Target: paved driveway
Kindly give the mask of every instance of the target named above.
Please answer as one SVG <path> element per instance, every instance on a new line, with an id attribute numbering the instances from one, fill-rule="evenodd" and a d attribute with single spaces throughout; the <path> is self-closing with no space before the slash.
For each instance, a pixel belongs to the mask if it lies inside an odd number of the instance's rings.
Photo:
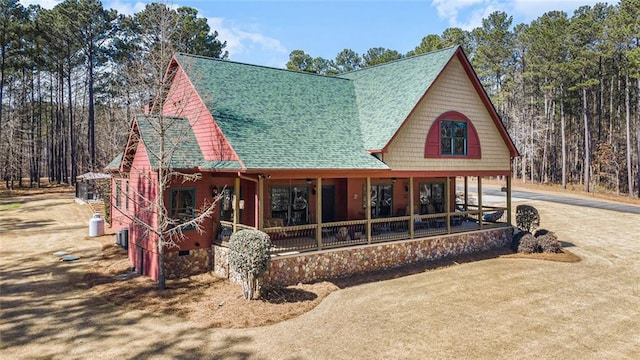
<path id="1" fill-rule="evenodd" d="M 48 200 L 31 198 L 20 209 L 0 213 L 0 279 L 1 335 L 0 358 L 85 359 L 89 358 L 154 359 L 446 359 L 454 358 L 519 359 L 633 359 L 640 353 L 640 219 L 638 215 L 586 207 L 578 211 L 573 206 L 531 200 L 541 213 L 543 227 L 556 231 L 571 251 L 583 258 L 582 262 L 570 264 L 527 259 L 495 258 L 344 289 L 333 293 L 314 310 L 297 318 L 271 326 L 249 329 L 200 329 L 176 317 L 133 311 L 125 311 L 94 298 L 85 289 L 69 287 L 66 278 L 83 274 L 99 250 L 99 244 L 86 238 L 89 213 L 72 202 L 68 196 Z M 82 256 L 76 263 L 62 263 L 50 254 L 62 249 Z"/>

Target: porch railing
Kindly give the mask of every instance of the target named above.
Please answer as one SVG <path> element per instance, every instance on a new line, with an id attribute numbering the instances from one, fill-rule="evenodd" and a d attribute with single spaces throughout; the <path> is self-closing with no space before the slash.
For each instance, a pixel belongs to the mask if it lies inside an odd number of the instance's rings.
<path id="1" fill-rule="evenodd" d="M 323 223 L 320 228 L 320 241 L 317 236 L 318 224 L 313 224 L 290 226 L 264 227 L 263 231 L 270 235 L 273 244 L 272 255 L 283 255 L 325 249 L 358 245 L 406 240 L 411 238 L 411 216 L 401 216 L 397 217 L 372 219 L 369 227 L 367 220 L 359 220 Z M 465 211 L 458 211 L 447 213 L 416 215 L 413 218 L 413 238 L 422 238 L 447 234 L 468 232 L 488 228 L 502 227 L 507 225 L 507 208 L 501 207 L 483 206 L 482 211 L 475 205 L 468 205 Z M 222 230 L 221 234 L 222 244 L 226 241 L 233 232 L 234 226 L 233 222 L 221 221 Z M 246 225 L 234 224 L 237 230 L 254 228 Z"/>

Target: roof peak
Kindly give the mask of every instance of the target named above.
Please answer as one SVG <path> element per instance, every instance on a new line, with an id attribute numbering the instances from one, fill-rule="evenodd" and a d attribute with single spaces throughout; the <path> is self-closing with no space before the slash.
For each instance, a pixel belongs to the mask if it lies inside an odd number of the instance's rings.
<path id="1" fill-rule="evenodd" d="M 337 76 L 332 76 L 319 74 L 310 72 L 291 70 L 292 69 L 281 68 L 270 66 L 242 62 L 224 59 L 214 58 L 200 55 L 196 55 L 185 53 L 179 52 L 175 54 L 177 55 L 205 60 L 215 61 L 216 62 L 233 64 L 258 68 L 270 70 L 280 71 L 289 73 L 305 75 L 313 76 L 323 78 L 337 79 L 346 80 Z"/>
<path id="2" fill-rule="evenodd" d="M 365 71 L 369 69 L 377 68 L 385 66 L 418 58 L 427 56 L 431 56 L 444 51 L 449 51 L 455 48 L 457 50 L 461 45 L 455 45 L 440 49 L 434 50 L 426 53 L 418 54 L 406 57 L 403 57 L 399 59 L 370 66 L 338 74 L 337 76 L 341 76 L 346 74 L 350 74 L 358 72 Z"/>

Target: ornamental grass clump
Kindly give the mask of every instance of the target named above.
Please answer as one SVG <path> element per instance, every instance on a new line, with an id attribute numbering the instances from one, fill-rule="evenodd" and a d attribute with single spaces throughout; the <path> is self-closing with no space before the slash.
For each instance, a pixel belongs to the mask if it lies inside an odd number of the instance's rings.
<path id="1" fill-rule="evenodd" d="M 529 232 L 520 232 L 514 235 L 512 243 L 512 250 L 521 253 L 529 254 L 536 253 L 562 253 L 562 246 L 555 233 L 540 228 L 534 235 Z"/>
<path id="2" fill-rule="evenodd" d="M 241 230 L 231 235 L 229 242 L 229 264 L 232 270 L 239 274 L 242 284 L 243 295 L 246 300 L 250 300 L 259 297 L 260 281 L 267 269 L 270 261 L 269 251 L 271 247 L 271 241 L 269 235 L 259 230 Z"/>
<path id="3" fill-rule="evenodd" d="M 541 252 L 541 248 L 539 246 L 535 237 L 531 233 L 527 232 L 523 232 L 519 240 L 519 243 L 517 248 L 517 252 L 527 254 Z"/>
<path id="4" fill-rule="evenodd" d="M 544 229 L 539 229 L 541 230 L 536 231 L 535 236 L 537 242 L 541 249 L 545 253 L 558 253 L 562 252 L 562 246 L 555 233 Z"/>

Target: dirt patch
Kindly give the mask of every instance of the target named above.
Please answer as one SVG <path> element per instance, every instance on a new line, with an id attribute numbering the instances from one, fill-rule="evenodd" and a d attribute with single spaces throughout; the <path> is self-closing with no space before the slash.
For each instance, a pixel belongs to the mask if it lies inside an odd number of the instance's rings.
<path id="1" fill-rule="evenodd" d="M 183 318 L 200 327 L 239 328 L 257 327 L 281 322 L 301 315 L 313 309 L 335 290 L 363 284 L 392 279 L 470 262 L 499 257 L 523 258 L 570 262 L 577 262 L 581 259 L 568 251 L 558 254 L 514 254 L 507 248 L 500 249 L 431 262 L 427 262 L 349 277 L 262 291 L 261 299 L 251 301 L 243 300 L 241 286 L 211 273 L 202 274 L 183 279 L 167 280 L 167 289 L 162 291 L 156 290 L 157 283 L 147 277 L 138 276 L 130 271 L 128 259 L 125 250 L 112 244 L 112 237 L 100 237 L 103 244 L 102 254 L 78 285 L 87 285 L 96 296 L 118 307 L 130 310 L 140 310 L 151 313 L 163 313 Z"/>

